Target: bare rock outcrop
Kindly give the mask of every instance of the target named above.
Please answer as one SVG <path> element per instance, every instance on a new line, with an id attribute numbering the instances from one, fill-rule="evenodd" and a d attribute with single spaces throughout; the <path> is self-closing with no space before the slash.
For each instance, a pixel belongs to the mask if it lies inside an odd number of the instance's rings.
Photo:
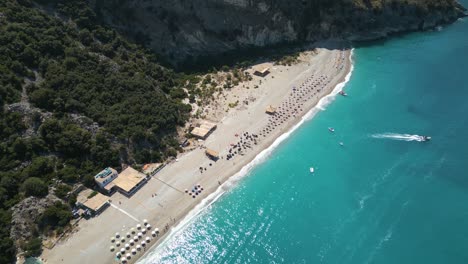
<path id="1" fill-rule="evenodd" d="M 454 0 L 393 0 L 389 1 L 377 0 L 271 0 L 267 1 L 263 0 L 174 0 L 170 1 L 156 0 L 110 0 L 106 1 L 95 1 L 94 9 L 99 16 L 112 26 L 142 42 L 155 51 L 175 63 L 200 56 L 209 56 L 250 47 L 261 47 L 289 43 L 299 43 L 332 38 L 355 40 L 367 40 L 385 37 L 392 33 L 427 29 L 436 25 L 453 21 L 464 14 L 465 9 Z"/>
<path id="2" fill-rule="evenodd" d="M 45 210 L 47 208 L 53 205 L 56 202 L 61 200 L 54 195 L 50 194 L 43 198 L 33 197 L 28 197 L 12 207 L 12 220 L 11 224 L 10 237 L 18 244 L 22 241 L 26 241 L 31 239 L 35 234 L 37 223 L 40 217 Z"/>

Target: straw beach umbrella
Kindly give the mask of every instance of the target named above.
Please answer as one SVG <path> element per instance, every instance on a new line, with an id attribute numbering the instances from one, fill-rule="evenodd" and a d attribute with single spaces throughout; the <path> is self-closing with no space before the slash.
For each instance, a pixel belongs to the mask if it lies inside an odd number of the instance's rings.
<path id="1" fill-rule="evenodd" d="M 134 241 L 138 241 L 138 236 L 134 236 L 133 239 Z"/>
<path id="2" fill-rule="evenodd" d="M 137 224 L 137 226 L 136 226 L 138 230 L 141 229 L 141 224 Z"/>
<path id="3" fill-rule="evenodd" d="M 137 250 L 141 250 L 141 246 L 139 245 L 136 246 Z"/>
<path id="4" fill-rule="evenodd" d="M 150 241 L 150 237 L 146 237 L 145 241 L 146 240 L 148 243 Z"/>
<path id="5" fill-rule="evenodd" d="M 110 249 L 111 252 L 115 250 L 115 247 L 113 246 L 111 246 Z"/>
<path id="6" fill-rule="evenodd" d="M 123 248 L 121 248 L 120 251 L 123 255 L 125 251 L 125 249 Z"/>
<path id="7" fill-rule="evenodd" d="M 122 244 L 118 241 L 116 243 L 117 248 L 118 247 Z"/>
<path id="8" fill-rule="evenodd" d="M 159 233 L 159 228 L 155 228 L 154 231 L 157 233 Z"/>
<path id="9" fill-rule="evenodd" d="M 132 227 L 130 230 L 131 234 L 135 234 L 135 228 Z"/>
<path id="10" fill-rule="evenodd" d="M 134 244 L 134 240 L 132 239 L 131 238 L 129 242 L 131 246 L 132 245 Z"/>
<path id="11" fill-rule="evenodd" d="M 121 256 L 120 252 L 117 252 L 115 256 L 117 257 L 115 258 L 120 258 Z"/>
<path id="12" fill-rule="evenodd" d="M 141 237 L 142 237 L 143 234 L 140 232 L 138 234 L 139 239 Z"/>
<path id="13" fill-rule="evenodd" d="M 116 231 L 115 237 L 118 238 L 120 237 L 120 234 L 117 232 Z"/>
<path id="14" fill-rule="evenodd" d="M 127 259 L 130 259 L 131 258 L 131 254 L 129 253 L 127 253 L 126 256 Z"/>
<path id="15" fill-rule="evenodd" d="M 136 252 L 137 252 L 135 248 L 134 248 L 130 251 L 134 254 L 136 254 Z"/>
<path id="16" fill-rule="evenodd" d="M 130 248 L 130 245 L 129 244 L 125 244 L 125 248 L 128 249 Z"/>
<path id="17" fill-rule="evenodd" d="M 114 242 L 116 240 L 114 239 L 116 238 L 112 237 L 110 238 L 111 242 Z"/>
<path id="18" fill-rule="evenodd" d="M 126 235 L 127 238 L 131 238 L 129 237 L 131 236 L 129 232 L 127 232 Z"/>
<path id="19" fill-rule="evenodd" d="M 149 223 L 147 226 L 148 231 L 149 230 L 151 229 L 151 225 Z"/>
<path id="20" fill-rule="evenodd" d="M 147 225 L 148 223 L 147 219 L 144 219 L 143 221 L 144 225 Z"/>

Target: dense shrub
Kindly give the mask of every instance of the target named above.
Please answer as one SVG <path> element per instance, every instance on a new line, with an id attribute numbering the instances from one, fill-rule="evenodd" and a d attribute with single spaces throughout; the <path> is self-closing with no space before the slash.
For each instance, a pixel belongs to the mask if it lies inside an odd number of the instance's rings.
<path id="1" fill-rule="evenodd" d="M 39 222 L 39 226 L 43 229 L 49 228 L 54 229 L 66 226 L 71 218 L 72 218 L 72 214 L 68 205 L 64 204 L 59 201 L 52 206 L 46 209 L 40 218 Z"/>
<path id="2" fill-rule="evenodd" d="M 48 193 L 48 188 L 46 184 L 40 179 L 38 178 L 32 177 L 27 179 L 26 179 L 24 183 L 22 185 L 22 189 L 25 193 L 26 196 L 31 196 L 42 197 L 47 195 Z"/>

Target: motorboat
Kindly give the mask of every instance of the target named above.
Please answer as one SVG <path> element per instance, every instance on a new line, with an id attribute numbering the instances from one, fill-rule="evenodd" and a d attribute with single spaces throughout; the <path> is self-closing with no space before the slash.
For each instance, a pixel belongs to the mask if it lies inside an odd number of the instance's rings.
<path id="1" fill-rule="evenodd" d="M 331 127 L 330 127 L 327 129 L 331 132 L 335 132 L 335 129 Z"/>
<path id="2" fill-rule="evenodd" d="M 424 142 L 432 140 L 431 139 L 431 137 L 429 136 L 422 136 L 422 137 L 421 141 Z"/>
<path id="3" fill-rule="evenodd" d="M 344 146 L 344 143 L 343 142 L 339 142 L 340 147 L 341 146 Z"/>
<path id="4" fill-rule="evenodd" d="M 338 93 L 343 96 L 347 96 L 347 92 L 346 94 L 343 90 Z"/>
<path id="5" fill-rule="evenodd" d="M 313 167 L 309 167 L 311 168 L 309 169 L 311 173 L 314 173 L 314 168 Z"/>

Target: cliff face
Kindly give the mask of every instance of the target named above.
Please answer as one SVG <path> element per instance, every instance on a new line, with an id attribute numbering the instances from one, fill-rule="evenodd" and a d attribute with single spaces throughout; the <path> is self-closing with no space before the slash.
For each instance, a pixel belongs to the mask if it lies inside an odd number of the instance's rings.
<path id="1" fill-rule="evenodd" d="M 94 7 L 97 13 L 108 23 L 138 40 L 142 41 L 150 48 L 173 62 L 178 62 L 201 55 L 213 55 L 232 50 L 253 46 L 261 47 L 270 45 L 294 42 L 312 41 L 329 38 L 339 38 L 355 40 L 374 39 L 395 32 L 423 29 L 442 23 L 450 22 L 463 15 L 464 8 L 454 0 L 170 0 L 96 0 Z"/>

